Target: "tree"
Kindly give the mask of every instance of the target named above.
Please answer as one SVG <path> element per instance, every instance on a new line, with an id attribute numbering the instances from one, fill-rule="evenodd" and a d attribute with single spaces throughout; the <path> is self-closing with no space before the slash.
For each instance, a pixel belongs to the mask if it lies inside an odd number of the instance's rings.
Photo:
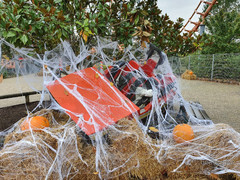
<path id="1" fill-rule="evenodd" d="M 82 38 L 85 43 L 92 44 L 96 42 L 96 35 L 102 37 L 107 37 L 118 41 L 126 47 L 134 42 L 133 39 L 140 41 L 143 48 L 146 42 L 150 42 L 161 48 L 161 49 L 173 54 L 185 54 L 196 49 L 193 45 L 194 38 L 184 39 L 180 32 L 182 25 L 183 19 L 179 18 L 175 23 L 169 19 L 168 14 L 162 15 L 160 10 L 157 6 L 157 1 L 147 0 L 148 1 L 130 0 L 80 0 L 17 0 L 3 0 L 0 4 L 0 37 L 4 38 L 11 43 L 19 47 L 29 47 L 33 48 L 38 52 L 44 52 L 46 47 L 51 49 L 59 43 L 61 39 L 69 41 L 76 52 L 78 51 L 79 38 Z"/>
<path id="2" fill-rule="evenodd" d="M 224 53 L 240 52 L 240 23 L 239 4 L 239 0 L 221 0 L 223 1 L 219 1 L 219 3 L 214 6 L 212 10 L 210 15 L 205 19 L 205 24 L 207 28 L 207 33 L 204 34 L 202 40 L 203 44 L 202 51 L 203 54 Z"/>

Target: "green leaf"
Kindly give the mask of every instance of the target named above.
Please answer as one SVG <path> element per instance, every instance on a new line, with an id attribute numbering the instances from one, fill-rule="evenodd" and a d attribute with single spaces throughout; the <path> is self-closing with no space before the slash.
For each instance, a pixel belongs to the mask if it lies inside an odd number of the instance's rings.
<path id="1" fill-rule="evenodd" d="M 17 15 L 16 18 L 17 21 L 21 16 L 22 15 Z"/>
<path id="2" fill-rule="evenodd" d="M 17 14 L 20 14 L 22 11 L 22 9 L 18 9 Z"/>
<path id="3" fill-rule="evenodd" d="M 16 27 L 17 28 L 11 28 L 11 30 L 13 30 L 17 32 L 22 32 L 22 30 Z"/>
<path id="4" fill-rule="evenodd" d="M 17 40 L 19 38 L 15 37 L 17 38 L 13 38 L 11 42 L 13 45 Z"/>
<path id="5" fill-rule="evenodd" d="M 83 24 L 81 22 L 77 21 L 76 20 L 76 24 L 80 24 L 78 25 L 83 26 Z"/>
<path id="6" fill-rule="evenodd" d="M 85 30 L 83 34 L 86 34 L 84 35 L 89 36 L 89 33 L 86 31 Z"/>
<path id="7" fill-rule="evenodd" d="M 88 23 L 88 19 L 85 19 L 84 22 L 84 26 L 88 26 L 89 24 Z"/>
<path id="8" fill-rule="evenodd" d="M 143 31 L 143 36 L 144 36 L 148 37 L 152 35 L 146 31 Z"/>
<path id="9" fill-rule="evenodd" d="M 28 40 L 27 36 L 25 35 L 24 35 L 19 39 L 23 42 L 24 46 Z"/>
<path id="10" fill-rule="evenodd" d="M 134 14 L 138 11 L 137 10 L 133 10 L 129 13 Z"/>
<path id="11" fill-rule="evenodd" d="M 70 28 L 66 26 L 62 27 L 65 29 L 63 30 L 70 31 L 68 28 Z"/>
<path id="12" fill-rule="evenodd" d="M 87 31 L 90 35 L 94 35 L 90 29 Z"/>
<path id="13" fill-rule="evenodd" d="M 148 15 L 147 11 L 143 10 L 142 11 L 141 13 L 146 16 Z"/>
<path id="14" fill-rule="evenodd" d="M 60 39 L 62 35 L 61 30 L 58 34 L 58 38 Z"/>
<path id="15" fill-rule="evenodd" d="M 198 47 L 198 44 L 195 42 L 193 42 L 193 45 L 196 47 Z"/>
<path id="16" fill-rule="evenodd" d="M 68 36 L 67 32 L 63 30 L 62 33 L 63 36 L 66 37 Z"/>
<path id="17" fill-rule="evenodd" d="M 137 16 L 134 22 L 135 24 L 136 25 L 139 21 L 139 16 Z"/>
<path id="18" fill-rule="evenodd" d="M 94 31 L 96 35 L 97 33 L 97 28 L 94 28 Z"/>
<path id="19" fill-rule="evenodd" d="M 7 38 L 9 37 L 13 37 L 17 34 L 13 31 L 9 31 L 6 36 Z"/>
<path id="20" fill-rule="evenodd" d="M 5 37 L 7 36 L 7 32 L 5 31 L 2 33 L 4 38 Z"/>

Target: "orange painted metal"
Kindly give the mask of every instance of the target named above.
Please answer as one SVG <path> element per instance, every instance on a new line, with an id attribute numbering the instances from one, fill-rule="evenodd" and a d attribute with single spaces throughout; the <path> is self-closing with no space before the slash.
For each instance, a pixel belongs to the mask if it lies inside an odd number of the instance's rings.
<path id="1" fill-rule="evenodd" d="M 191 37 L 192 36 L 194 32 L 196 32 L 201 23 L 205 21 L 204 20 L 210 13 L 211 8 L 212 10 L 213 5 L 218 3 L 217 0 L 213 0 L 210 2 L 202 0 L 200 0 L 199 4 L 198 4 L 196 9 L 194 11 L 192 15 L 187 22 L 180 31 L 181 33 L 184 30 L 188 32 L 188 37 Z M 197 14 L 201 15 L 202 19 L 202 22 L 198 21 L 199 22 L 192 22 L 191 20 L 195 14 Z M 197 11 L 200 6 L 203 3 L 207 4 L 209 5 L 205 12 L 201 12 L 203 13 Z M 187 30 L 185 29 L 189 22 L 190 23 L 191 23 L 195 25 L 191 30 Z"/>
<path id="2" fill-rule="evenodd" d="M 115 123 L 119 120 L 132 114 L 136 112 L 140 109 L 134 104 L 115 87 L 111 84 L 109 80 L 102 75 L 96 68 L 88 68 L 83 70 L 75 72 L 57 80 L 47 85 L 47 87 L 51 94 L 59 104 L 61 106 L 65 109 L 66 113 L 70 116 L 87 135 L 90 135 L 103 129 L 110 125 Z"/>

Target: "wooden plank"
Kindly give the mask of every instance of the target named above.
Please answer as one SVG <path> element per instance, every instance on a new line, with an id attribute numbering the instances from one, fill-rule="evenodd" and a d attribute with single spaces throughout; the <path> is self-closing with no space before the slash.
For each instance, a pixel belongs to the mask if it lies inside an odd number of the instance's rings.
<path id="1" fill-rule="evenodd" d="M 13 94 L 9 94 L 0 96 L 0 99 L 4 99 L 13 98 L 25 96 L 25 100 L 26 104 L 29 104 L 30 102 L 30 97 L 28 96 L 33 95 L 40 94 L 43 92 L 31 91 L 29 92 L 17 93 Z"/>
<path id="2" fill-rule="evenodd" d="M 191 102 L 187 102 L 189 103 L 185 103 L 184 106 L 185 109 L 188 116 L 188 117 L 192 115 L 195 116 L 195 114 L 192 108 L 191 107 Z"/>
<path id="3" fill-rule="evenodd" d="M 203 114 L 204 119 L 209 119 L 210 121 L 210 118 L 206 112 L 205 110 L 201 110 L 202 116 Z"/>
<path id="4" fill-rule="evenodd" d="M 196 104 L 197 107 L 198 105 L 199 111 L 202 115 L 203 118 L 205 119 L 209 119 L 210 121 L 210 118 L 202 106 L 199 102 L 195 102 Z"/>
<path id="5" fill-rule="evenodd" d="M 203 109 L 202 105 L 198 102 L 191 102 L 191 107 L 195 114 L 195 117 L 201 119 L 206 119 L 210 120 L 210 118 L 207 114 L 205 110 Z"/>
<path id="6" fill-rule="evenodd" d="M 191 106 L 192 110 L 194 113 L 196 118 L 200 119 L 204 119 L 204 118 L 201 113 L 200 114 L 199 107 L 194 103 L 192 103 Z"/>
<path id="7" fill-rule="evenodd" d="M 33 91 L 29 92 L 26 92 L 13 94 L 9 94 L 0 96 L 0 99 L 4 99 L 17 97 L 26 96 L 32 95 L 39 94 L 39 92 Z"/>
<path id="8" fill-rule="evenodd" d="M 25 95 L 25 100 L 26 104 L 29 104 L 30 101 L 29 96 L 30 95 Z"/>

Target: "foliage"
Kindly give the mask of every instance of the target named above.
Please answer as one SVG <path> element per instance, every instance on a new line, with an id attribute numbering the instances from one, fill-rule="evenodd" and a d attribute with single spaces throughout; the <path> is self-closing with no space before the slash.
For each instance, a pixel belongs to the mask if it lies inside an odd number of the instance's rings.
<path id="1" fill-rule="evenodd" d="M 3 78 L 5 78 L 16 77 L 16 76 L 15 72 L 11 71 L 9 71 L 5 68 L 0 66 L 0 75 L 3 74 Z"/>
<path id="2" fill-rule="evenodd" d="M 157 6 L 157 1 L 147 0 L 148 1 L 130 0 L 126 1 L 120 0 L 80 0 L 30 0 L 3 0 L 0 4 L 0 37 L 4 38 L 11 43 L 19 47 L 30 47 L 39 52 L 44 52 L 47 46 L 50 50 L 57 45 L 61 40 L 68 40 L 74 48 L 74 51 L 78 51 L 79 38 L 83 39 L 85 43 L 92 44 L 96 42 L 96 36 L 111 38 L 113 40 L 118 40 L 120 44 L 124 44 L 125 47 L 131 44 L 137 40 L 140 41 L 142 46 L 145 47 L 145 41 L 153 43 L 168 53 L 179 54 L 184 54 L 197 50 L 193 45 L 194 38 L 188 39 L 184 39 L 180 32 L 183 19 L 179 18 L 175 23 L 169 19 L 168 14 L 162 15 L 160 10 Z"/>
<path id="3" fill-rule="evenodd" d="M 239 5 L 239 1 L 237 0 L 221 0 L 223 1 L 219 1 L 217 5 L 214 5 L 210 15 L 205 19 L 205 24 L 207 28 L 207 33 L 203 35 L 202 42 L 203 42 L 202 49 L 202 53 L 204 54 L 217 53 L 235 53 L 240 52 L 240 22 Z"/>

